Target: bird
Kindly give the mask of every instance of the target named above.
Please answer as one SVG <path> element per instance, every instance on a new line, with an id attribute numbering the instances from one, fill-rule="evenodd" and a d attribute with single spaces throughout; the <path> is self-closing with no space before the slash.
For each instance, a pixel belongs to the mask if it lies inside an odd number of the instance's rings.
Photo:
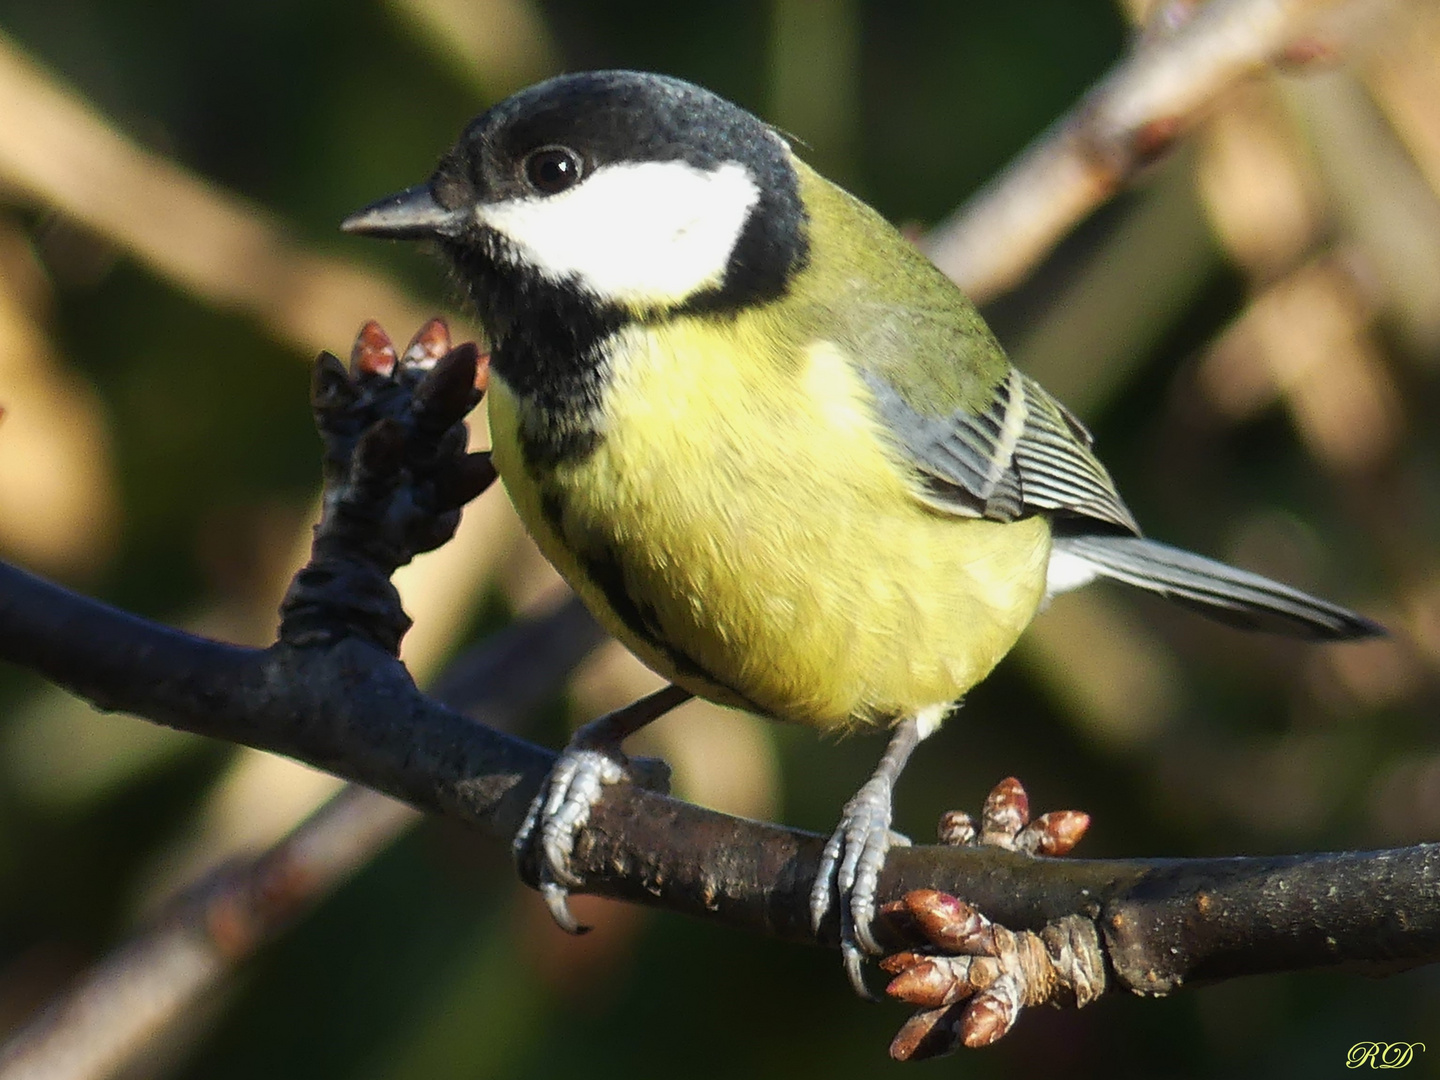
<path id="1" fill-rule="evenodd" d="M 669 75 L 619 70 L 565 74 L 520 91 L 472 120 L 426 181 L 376 202 L 341 223 L 347 233 L 432 242 L 479 319 L 491 345 L 488 405 L 494 467 L 533 539 L 603 625 L 672 687 L 580 728 L 558 759 L 516 840 L 517 855 L 536 848 L 542 892 L 560 925 L 577 930 L 565 896 L 581 883 L 568 865 L 577 834 L 606 786 L 630 777 L 623 738 L 690 695 L 827 732 L 889 731 L 880 765 L 843 809 L 809 894 L 815 932 L 836 911 L 846 974 L 864 997 L 863 959 L 876 951 L 877 880 L 889 848 L 905 838 L 891 829 L 894 785 L 915 748 L 1005 656 L 1049 597 L 1104 577 L 1159 594 L 1234 626 L 1323 641 L 1382 634 L 1377 622 L 1283 584 L 1144 537 L 1078 418 L 1012 363 L 967 296 L 875 210 L 811 169 L 781 132 L 718 94 Z"/>

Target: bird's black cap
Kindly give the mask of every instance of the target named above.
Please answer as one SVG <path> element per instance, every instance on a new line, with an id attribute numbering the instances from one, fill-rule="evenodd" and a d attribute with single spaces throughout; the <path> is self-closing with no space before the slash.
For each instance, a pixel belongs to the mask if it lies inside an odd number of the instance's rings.
<path id="1" fill-rule="evenodd" d="M 489 200 L 525 194 L 512 165 L 534 149 L 549 145 L 569 146 L 582 154 L 589 171 L 609 163 L 680 160 L 707 171 L 731 160 L 747 165 L 762 188 L 783 183 L 788 167 L 783 143 L 760 119 L 707 90 L 673 77 L 630 71 L 599 71 L 560 76 L 522 91 L 487 111 L 467 126 L 456 147 L 436 171 L 436 197 L 451 206 L 467 180 L 484 188 L 476 193 Z"/>
<path id="2" fill-rule="evenodd" d="M 752 114 L 701 87 L 674 77 L 633 71 L 613 70 L 562 75 L 516 93 L 472 121 L 426 183 L 380 200 L 342 222 L 343 231 L 383 237 L 456 239 L 465 230 L 471 206 L 534 196 L 526 184 L 520 164 L 535 150 L 549 146 L 568 147 L 580 155 L 587 175 L 606 163 L 682 161 L 706 172 L 733 161 L 746 168 L 760 192 L 759 203 L 734 252 L 733 271 L 714 299 L 727 304 L 749 302 L 779 295 L 806 254 L 805 215 L 787 145 L 777 133 Z"/>

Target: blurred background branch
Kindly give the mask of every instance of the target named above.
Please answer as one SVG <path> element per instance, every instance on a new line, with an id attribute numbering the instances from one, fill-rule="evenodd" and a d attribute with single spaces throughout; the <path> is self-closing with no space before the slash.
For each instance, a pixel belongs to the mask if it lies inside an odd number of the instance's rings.
<path id="1" fill-rule="evenodd" d="M 217 871 L 193 885 L 157 922 L 113 952 L 0 1050 L 0 1076 L 53 1080 L 112 1076 L 152 1057 L 157 1046 L 171 1043 L 192 1021 L 191 1014 L 241 962 L 290 924 L 297 915 L 345 880 L 411 823 L 417 812 L 367 789 L 351 786 L 341 791 L 282 842 L 257 859 Z"/>
<path id="2" fill-rule="evenodd" d="M 1017 285 L 1070 229 L 1165 151 L 1231 86 L 1274 62 L 1314 54 L 1329 60 L 1341 50 L 1339 13 L 1355 18 L 1378 4 L 1372 0 L 1227 0 L 1160 0 L 1144 13 L 1146 29 L 1129 57 L 1100 80 L 1075 108 L 927 238 L 926 253 L 980 304 Z"/>
<path id="3" fill-rule="evenodd" d="M 357 308 L 394 325 L 419 325 L 430 314 L 381 276 L 337 259 L 322 258 L 297 246 L 281 224 L 257 206 L 215 187 L 166 159 L 137 147 L 83 102 L 57 84 L 13 45 L 0 37 L 0 87 L 10 119 L 0 137 L 0 176 L 13 195 L 52 209 L 101 234 L 200 299 L 221 307 L 234 307 L 260 320 L 271 332 L 312 352 L 352 336 Z"/>

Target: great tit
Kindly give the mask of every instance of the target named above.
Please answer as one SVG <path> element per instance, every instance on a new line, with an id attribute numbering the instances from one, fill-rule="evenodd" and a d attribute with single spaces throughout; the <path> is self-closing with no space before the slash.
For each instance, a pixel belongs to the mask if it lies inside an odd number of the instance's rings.
<path id="1" fill-rule="evenodd" d="M 892 736 L 878 769 L 847 805 L 826 849 L 810 902 L 816 930 L 836 899 L 847 973 L 862 994 L 861 951 L 873 952 L 877 878 L 891 843 L 892 788 L 912 751 L 1010 649 L 1047 597 L 1104 576 L 1163 595 L 1233 625 L 1315 639 L 1356 639 L 1381 632 L 1375 622 L 1276 582 L 1142 537 L 1080 422 L 1036 383 L 1014 368 L 968 298 L 877 213 L 809 168 L 777 130 L 709 91 L 674 78 L 625 70 L 564 75 L 518 93 L 473 120 L 427 182 L 375 203 L 343 222 L 348 233 L 435 240 L 478 313 L 492 345 L 488 404 L 495 466 L 519 514 L 543 551 L 610 632 L 679 689 L 582 729 L 564 752 L 516 844 L 540 843 L 542 887 L 559 922 L 574 928 L 565 903 L 574 837 L 605 784 L 626 776 L 621 739 L 688 694 L 833 733 L 889 727 Z"/>

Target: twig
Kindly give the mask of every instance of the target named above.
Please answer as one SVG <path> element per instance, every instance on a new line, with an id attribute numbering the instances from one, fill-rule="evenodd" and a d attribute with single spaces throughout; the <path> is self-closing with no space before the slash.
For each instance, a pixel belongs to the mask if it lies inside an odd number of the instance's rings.
<path id="1" fill-rule="evenodd" d="M 981 303 L 1016 285 L 1073 226 L 1171 145 L 1224 89 L 1275 60 L 1325 16 L 1343 5 L 1358 9 L 1376 0 L 1210 0 L 1172 34 L 1143 38 L 1135 49 L 1086 94 L 1074 109 L 1043 134 L 1011 164 L 931 233 L 924 246 L 934 262 Z"/>
<path id="2" fill-rule="evenodd" d="M 296 343 L 307 356 L 326 343 L 344 339 L 364 317 L 384 317 L 402 324 L 416 325 L 426 314 L 390 280 L 346 262 L 302 250 L 276 220 L 231 192 L 221 190 L 176 163 L 137 146 L 0 34 L 0 99 L 5 101 L 6 122 L 0 129 L 0 178 L 9 192 L 57 209 L 106 237 L 191 294 L 222 307 L 249 313 L 281 340 Z"/>
<path id="3" fill-rule="evenodd" d="M 0 1051 L 0 1079 L 9 1080 L 95 1080 L 112 1075 L 151 1048 L 219 984 L 224 975 L 357 869 L 416 818 L 414 810 L 362 788 L 348 787 L 303 824 L 295 833 L 257 860 L 216 873 L 187 894 L 161 921 L 92 968 L 80 983 L 23 1028 Z"/>

